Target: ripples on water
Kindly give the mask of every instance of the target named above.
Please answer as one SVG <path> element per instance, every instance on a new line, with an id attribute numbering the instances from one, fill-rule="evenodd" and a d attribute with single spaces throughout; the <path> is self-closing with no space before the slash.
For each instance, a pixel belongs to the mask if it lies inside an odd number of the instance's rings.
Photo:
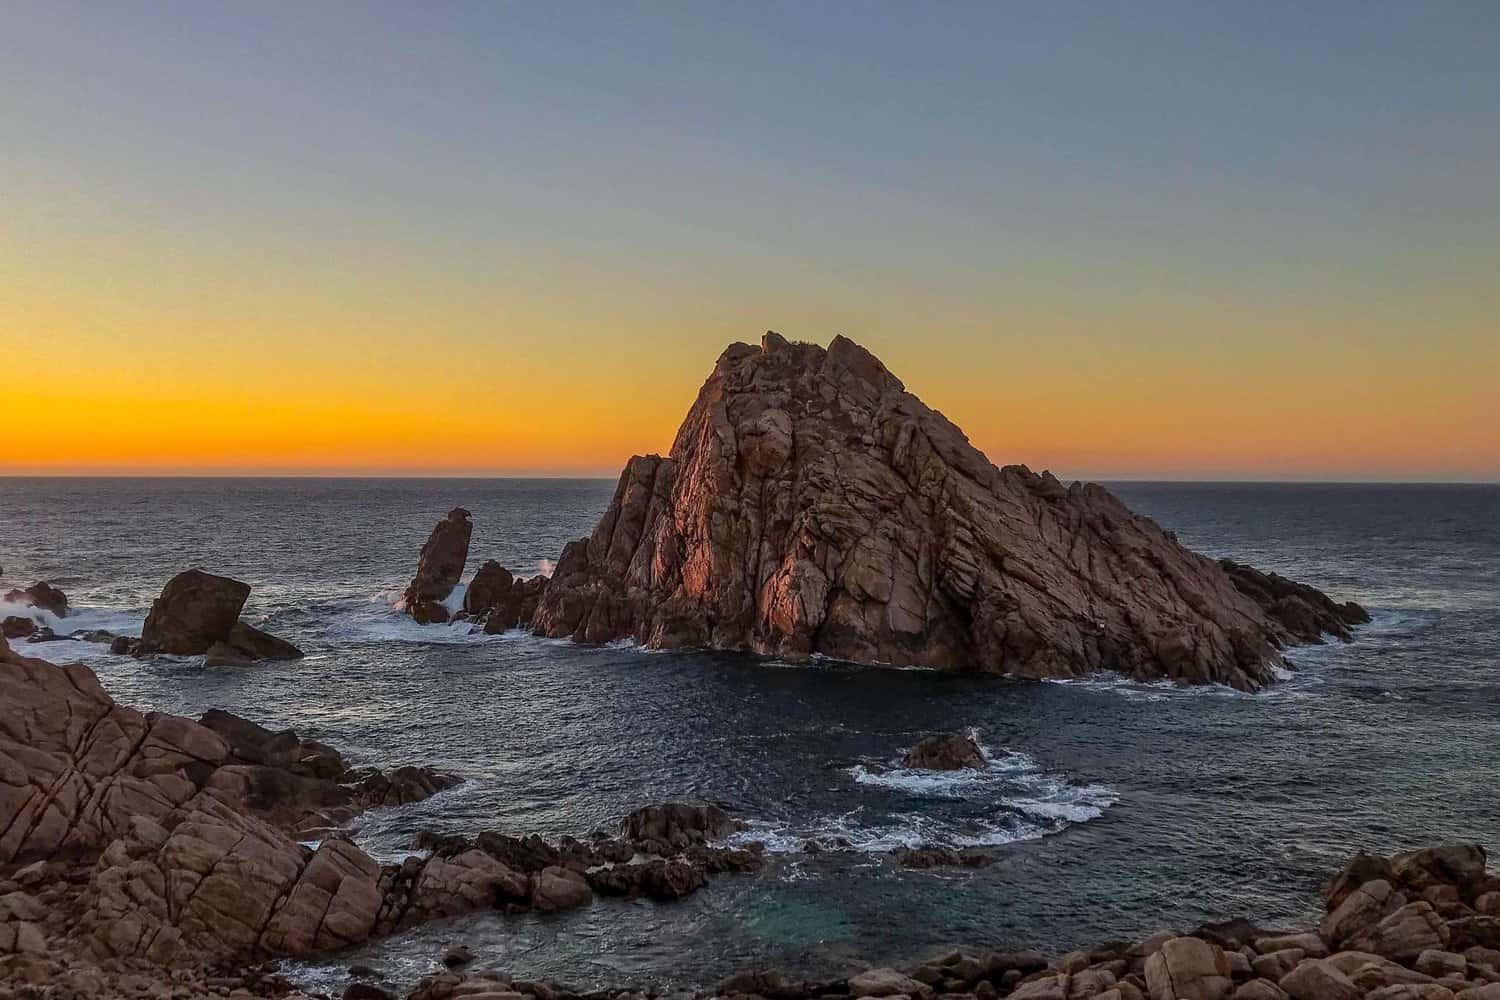
<path id="1" fill-rule="evenodd" d="M 392 611 L 430 525 L 455 504 L 475 513 L 471 569 L 489 557 L 526 576 L 593 525 L 613 487 L 598 481 L 244 481 L 0 480 L 0 559 L 6 587 L 52 579 L 82 608 L 65 625 L 137 634 L 150 601 L 170 574 L 195 564 L 254 584 L 247 615 L 308 651 L 300 663 L 206 671 L 194 657 L 139 662 L 73 643 L 24 647 L 53 659 L 86 659 L 113 695 L 132 705 L 193 715 L 215 706 L 335 744 L 359 763 L 434 762 L 470 780 L 425 802 L 363 816 L 356 834 L 378 856 L 400 858 L 417 830 L 585 833 L 648 801 L 693 797 L 725 803 L 773 848 L 766 874 L 722 877 L 680 905 L 601 901 L 560 916 L 482 914 L 425 927 L 296 974 L 335 984 L 349 961 L 368 961 L 404 983 L 430 969 L 447 941 L 466 940 L 485 966 L 579 982 L 702 983 L 738 966 L 776 964 L 823 973 L 866 962 L 912 960 L 943 944 L 1062 947 L 1235 915 L 1288 923 L 1313 917 L 1317 885 L 1356 847 L 1386 850 L 1454 836 L 1500 845 L 1493 794 L 1500 730 L 1500 488 L 1123 484 L 1117 492 L 1196 548 L 1288 574 L 1365 603 L 1375 615 L 1355 644 L 1297 648 L 1290 678 L 1264 694 L 1134 683 L 1107 676 L 1062 683 L 1023 683 L 819 664 L 798 667 L 722 653 L 650 653 L 620 644 L 595 649 L 523 635 L 470 636 L 465 626 L 419 627 Z M 986 770 L 957 777 L 899 769 L 900 752 L 928 732 L 972 727 L 990 751 Z M 1002 845 L 1000 862 L 980 871 L 901 871 L 882 852 L 918 842 Z M 846 838 L 849 849 L 803 854 L 806 839 Z"/>

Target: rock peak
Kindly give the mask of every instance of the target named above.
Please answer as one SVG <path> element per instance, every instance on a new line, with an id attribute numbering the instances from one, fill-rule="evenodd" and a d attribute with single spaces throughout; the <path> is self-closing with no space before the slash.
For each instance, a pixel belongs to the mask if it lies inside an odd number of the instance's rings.
<path id="1" fill-rule="evenodd" d="M 919 400 L 873 353 L 841 334 L 825 348 L 766 332 L 759 347 L 735 343 L 724 351 L 681 425 L 668 456 L 636 456 L 627 464 L 609 508 L 591 536 L 565 548 L 532 623 L 538 633 L 598 642 L 627 637 L 654 647 L 705 646 L 792 657 L 816 654 L 865 662 L 1041 677 L 1078 676 L 1107 668 L 1138 678 L 1223 683 L 1251 690 L 1272 680 L 1281 644 L 1306 637 L 1287 623 L 1325 622 L 1341 608 L 1310 588 L 1225 571 L 1093 484 L 1065 488 L 1055 477 L 1015 465 L 996 468 L 948 419 Z M 1266 610 L 1282 598 L 1315 603 L 1321 619 Z"/>

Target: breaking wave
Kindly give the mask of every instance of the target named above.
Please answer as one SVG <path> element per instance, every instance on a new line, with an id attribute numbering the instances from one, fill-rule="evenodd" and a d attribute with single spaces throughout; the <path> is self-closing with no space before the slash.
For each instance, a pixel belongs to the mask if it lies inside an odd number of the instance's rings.
<path id="1" fill-rule="evenodd" d="M 870 789 L 871 801 L 846 812 L 800 824 L 768 820 L 753 821 L 733 840 L 741 844 L 760 839 L 772 853 L 802 853 L 813 840 L 821 850 L 881 853 L 912 847 L 991 847 L 1040 838 L 1100 817 L 1119 797 L 1113 790 L 1098 784 L 1077 784 L 1060 775 L 1047 772 L 1032 756 L 1018 750 L 981 748 L 986 760 L 984 768 L 935 771 L 867 761 L 843 770 L 855 784 Z"/>

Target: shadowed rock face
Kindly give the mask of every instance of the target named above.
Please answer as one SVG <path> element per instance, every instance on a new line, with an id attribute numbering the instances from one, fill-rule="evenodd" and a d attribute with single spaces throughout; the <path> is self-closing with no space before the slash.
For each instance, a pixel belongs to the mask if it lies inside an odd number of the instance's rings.
<path id="1" fill-rule="evenodd" d="M 472 529 L 469 511 L 455 507 L 436 525 L 420 552 L 417 572 L 404 593 L 405 608 L 421 623 L 446 622 L 448 615 L 441 603 L 453 590 L 460 580 L 467 558 Z"/>
<path id="2" fill-rule="evenodd" d="M 597 643 L 627 637 L 653 647 L 706 646 L 798 658 L 816 654 L 856 661 L 1037 677 L 1070 677 L 1108 668 L 1132 677 L 1257 688 L 1272 681 L 1281 645 L 1306 636 L 1241 588 L 1219 564 L 1179 545 L 1174 537 L 1094 483 L 1065 486 L 1049 473 L 1035 474 L 1023 466 L 996 467 L 947 419 L 918 400 L 868 351 L 840 336 L 826 349 L 767 334 L 760 347 L 732 344 L 721 356 L 665 456 L 637 456 L 626 465 L 612 503 L 591 536 L 567 545 L 532 621 L 536 633 Z"/>
<path id="3" fill-rule="evenodd" d="M 227 639 L 251 591 L 250 585 L 229 578 L 191 569 L 175 575 L 164 587 L 161 596 L 154 601 L 143 628 L 141 646 L 144 651 L 188 655 L 203 653 L 216 642 Z"/>
<path id="4" fill-rule="evenodd" d="M 172 577 L 164 587 L 161 596 L 154 600 L 139 641 L 122 640 L 118 650 L 143 656 L 158 653 L 185 655 L 206 654 L 205 665 L 214 666 L 250 663 L 265 660 L 302 658 L 303 654 L 296 646 L 245 623 L 238 617 L 252 589 L 243 582 L 191 568 Z"/>
<path id="5" fill-rule="evenodd" d="M 923 739 L 904 755 L 902 763 L 906 767 L 933 770 L 957 770 L 967 768 L 984 768 L 985 758 L 975 739 L 967 734 L 954 733 L 930 736 Z"/>

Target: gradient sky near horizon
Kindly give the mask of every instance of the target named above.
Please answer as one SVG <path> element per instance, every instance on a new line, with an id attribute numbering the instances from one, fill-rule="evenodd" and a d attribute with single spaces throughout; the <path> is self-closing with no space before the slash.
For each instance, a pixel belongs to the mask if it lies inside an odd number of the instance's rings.
<path id="1" fill-rule="evenodd" d="M 1500 3 L 797 3 L 81 3 L 0 0 L 0 473 L 615 474 L 629 454 L 663 449 L 723 345 L 774 330 L 821 343 L 842 332 L 872 349 L 924 400 L 951 416 L 992 459 L 1096 477 L 1500 480 Z"/>

